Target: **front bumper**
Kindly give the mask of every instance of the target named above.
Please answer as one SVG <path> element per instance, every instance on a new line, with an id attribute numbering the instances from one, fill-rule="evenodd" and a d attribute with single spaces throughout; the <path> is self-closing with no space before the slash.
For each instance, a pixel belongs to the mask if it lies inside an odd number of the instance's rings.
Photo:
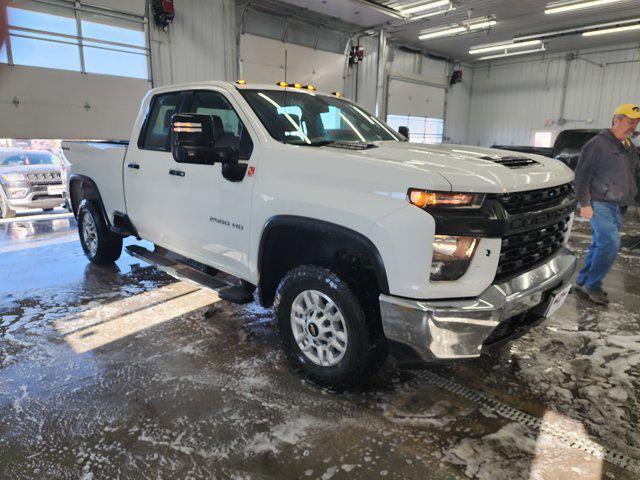
<path id="1" fill-rule="evenodd" d="M 49 195 L 43 191 L 30 191 L 28 195 L 22 198 L 11 198 L 5 193 L 5 197 L 11 210 L 21 209 L 40 208 L 46 209 L 60 207 L 64 202 L 64 191 L 62 195 Z"/>
<path id="2" fill-rule="evenodd" d="M 385 295 L 380 296 L 380 308 L 385 337 L 411 347 L 423 360 L 448 360 L 479 357 L 486 341 L 495 337 L 496 332 L 504 330 L 509 319 L 532 312 L 540 317 L 552 291 L 567 284 L 575 271 L 577 260 L 572 252 L 564 247 L 545 263 L 529 271 L 498 284 L 491 285 L 478 297 L 473 299 L 445 301 L 411 300 Z"/>

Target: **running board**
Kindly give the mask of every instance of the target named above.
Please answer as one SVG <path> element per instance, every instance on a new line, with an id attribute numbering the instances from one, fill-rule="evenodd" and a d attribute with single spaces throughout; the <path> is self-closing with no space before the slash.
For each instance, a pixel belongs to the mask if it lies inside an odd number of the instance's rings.
<path id="1" fill-rule="evenodd" d="M 253 301 L 253 295 L 245 289 L 241 287 L 230 285 L 214 277 L 188 265 L 176 261 L 158 253 L 149 250 L 139 245 L 131 245 L 126 247 L 127 252 L 132 256 L 151 264 L 179 280 L 185 280 L 193 282 L 216 292 L 221 299 L 238 304 L 245 304 Z"/>

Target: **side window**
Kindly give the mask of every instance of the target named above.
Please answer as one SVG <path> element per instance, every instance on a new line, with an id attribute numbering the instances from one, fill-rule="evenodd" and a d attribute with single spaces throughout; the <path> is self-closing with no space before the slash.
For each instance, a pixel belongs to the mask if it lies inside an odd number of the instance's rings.
<path id="1" fill-rule="evenodd" d="M 235 147 L 239 152 L 239 158 L 245 160 L 250 157 L 253 147 L 252 141 L 242 122 L 228 100 L 222 94 L 212 91 L 195 91 L 193 94 L 193 101 L 188 113 L 194 113 L 212 116 L 215 142 L 215 146 L 224 147 Z"/>
<path id="2" fill-rule="evenodd" d="M 144 138 L 139 146 L 141 149 L 166 151 L 170 151 L 170 128 L 171 116 L 176 112 L 181 96 L 181 92 L 173 92 L 166 94 L 158 95 L 153 98 L 150 112 L 145 125 Z"/>

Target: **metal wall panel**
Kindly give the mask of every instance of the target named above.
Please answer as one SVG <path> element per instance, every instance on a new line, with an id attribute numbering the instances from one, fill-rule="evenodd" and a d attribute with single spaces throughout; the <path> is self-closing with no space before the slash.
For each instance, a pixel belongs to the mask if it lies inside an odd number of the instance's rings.
<path id="1" fill-rule="evenodd" d="M 165 32 L 153 26 L 151 30 L 151 45 L 154 86 L 195 81 L 212 80 L 234 80 L 236 76 L 235 2 L 231 0 L 181 0 L 176 5 L 175 19 Z"/>
<path id="2" fill-rule="evenodd" d="M 448 125 L 447 134 L 453 138 L 462 138 L 466 143 L 487 146 L 494 144 L 529 145 L 533 143 L 533 132 L 537 130 L 549 130 L 556 134 L 563 129 L 574 128 L 603 128 L 610 125 L 612 111 L 618 104 L 627 102 L 636 103 L 640 101 L 640 49 L 635 45 L 628 45 L 606 51 L 589 51 L 577 52 L 577 56 L 570 61 L 565 54 L 546 57 L 531 57 L 525 60 L 487 64 L 474 69 L 468 134 L 464 137 L 458 130 L 463 123 L 459 118 L 463 111 L 456 108 L 447 118 Z M 563 90 L 566 68 L 568 68 L 565 109 L 562 108 Z M 558 122 L 561 117 L 566 120 Z"/>
<path id="3" fill-rule="evenodd" d="M 472 89 L 474 76 L 474 71 L 471 67 L 461 66 L 460 68 L 463 72 L 463 78 L 461 82 L 447 88 L 444 133 L 443 141 L 447 143 L 462 144 L 467 143 L 467 137 L 469 126 L 469 121 L 471 106 Z"/>
<path id="4" fill-rule="evenodd" d="M 365 52 L 364 59 L 356 66 L 357 72 L 356 90 L 355 101 L 361 105 L 370 112 L 375 113 L 378 72 L 378 54 L 379 40 L 378 36 L 363 36 L 355 43 L 364 47 Z"/>

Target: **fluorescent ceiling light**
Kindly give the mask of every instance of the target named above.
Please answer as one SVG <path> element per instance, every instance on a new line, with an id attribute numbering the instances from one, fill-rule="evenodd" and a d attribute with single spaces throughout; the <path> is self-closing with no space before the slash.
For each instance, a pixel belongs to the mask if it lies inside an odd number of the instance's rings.
<path id="1" fill-rule="evenodd" d="M 451 7 L 451 0 L 438 0 L 430 2 L 419 4 L 410 4 L 404 8 L 400 7 L 399 9 L 404 15 L 409 15 L 422 12 L 428 10 L 441 7 Z"/>
<path id="2" fill-rule="evenodd" d="M 477 60 L 487 60 L 507 57 L 528 54 L 541 52 L 546 50 L 543 44 L 540 48 L 514 52 L 505 53 L 501 54 L 487 56 L 481 57 Z"/>
<path id="3" fill-rule="evenodd" d="M 510 49 L 527 47 L 540 44 L 543 42 L 540 40 L 533 40 L 529 41 L 516 43 L 512 42 L 506 43 L 499 43 L 487 45 L 483 45 L 475 47 L 469 50 L 469 54 L 473 55 L 478 54 L 496 51 L 508 50 Z"/>
<path id="4" fill-rule="evenodd" d="M 479 23 L 469 25 L 469 28 L 472 30 L 487 28 L 493 26 L 497 24 L 497 21 L 493 20 L 489 20 L 491 21 L 487 21 Z"/>
<path id="5" fill-rule="evenodd" d="M 615 3 L 622 1 L 623 0 L 592 0 L 588 1 L 577 1 L 556 3 L 548 4 L 545 10 L 545 14 L 555 14 L 568 12 L 577 10 L 597 7 L 608 4 Z"/>
<path id="6" fill-rule="evenodd" d="M 542 33 L 527 35 L 513 38 L 513 42 L 517 42 L 538 39 L 542 40 L 560 37 L 564 36 L 573 35 L 599 30 L 599 31 L 612 30 L 622 27 L 629 26 L 634 26 L 640 23 L 640 18 L 633 19 L 617 21 L 600 24 L 578 27 Z"/>
<path id="7" fill-rule="evenodd" d="M 449 28 L 442 30 L 437 31 L 423 34 L 418 37 L 421 40 L 446 36 L 452 35 L 466 31 L 466 27 L 455 27 L 453 28 Z"/>
<path id="8" fill-rule="evenodd" d="M 438 15 L 447 13 L 456 10 L 455 6 L 450 6 L 448 9 L 444 10 L 436 10 L 436 11 L 418 15 L 412 16 L 410 18 L 411 21 L 419 20 L 425 18 Z"/>
<path id="9" fill-rule="evenodd" d="M 599 30 L 588 31 L 581 34 L 586 37 L 587 36 L 592 36 L 617 33 L 629 31 L 636 30 L 640 29 L 640 24 L 635 25 L 631 25 L 618 27 Z"/>
<path id="10" fill-rule="evenodd" d="M 419 35 L 418 39 L 422 40 L 454 35 L 461 33 L 465 33 L 473 30 L 477 30 L 487 28 L 496 25 L 498 21 L 491 19 L 485 17 L 452 25 L 451 26 L 436 30 L 428 30 Z"/>

